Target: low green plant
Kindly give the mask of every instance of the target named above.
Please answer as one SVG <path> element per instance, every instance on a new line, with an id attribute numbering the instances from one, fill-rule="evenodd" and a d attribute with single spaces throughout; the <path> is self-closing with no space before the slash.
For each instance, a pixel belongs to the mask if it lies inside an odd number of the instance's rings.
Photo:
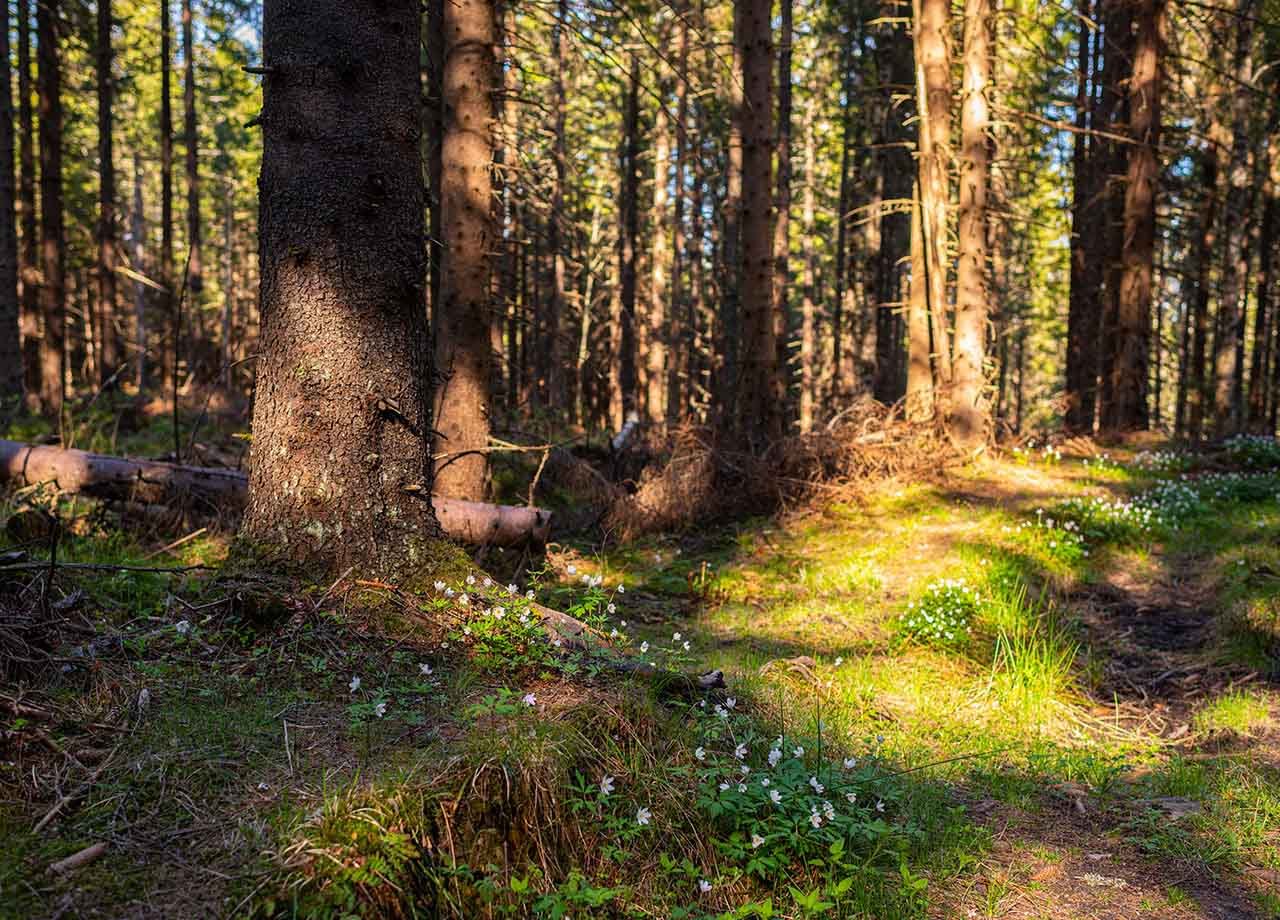
<path id="1" fill-rule="evenodd" d="M 965 579 L 941 579 L 930 583 L 916 600 L 909 602 L 907 609 L 896 623 L 896 631 L 900 639 L 943 648 L 962 648 L 968 645 L 973 635 L 973 628 L 982 606 L 982 596 Z"/>

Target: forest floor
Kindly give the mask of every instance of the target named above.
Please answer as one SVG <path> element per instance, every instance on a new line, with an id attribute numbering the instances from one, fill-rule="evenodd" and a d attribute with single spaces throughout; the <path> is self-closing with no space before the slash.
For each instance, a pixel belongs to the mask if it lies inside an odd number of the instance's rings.
<path id="1" fill-rule="evenodd" d="M 0 916 L 488 916 L 1183 918 L 1280 917 L 1280 482 L 1275 442 L 1248 442 L 1208 460 L 1166 450 L 1077 459 L 1038 449 L 994 456 L 926 483 L 887 483 L 872 497 L 687 533 L 655 536 L 602 553 L 574 544 L 551 547 L 548 568 L 504 600 L 512 616 L 431 632 L 417 613 L 448 610 L 461 592 L 496 609 L 504 588 L 459 583 L 370 617 L 352 587 L 327 586 L 256 604 L 253 586 L 192 573 L 62 571 L 44 599 L 63 626 L 45 644 L 57 668 L 27 673 L 0 695 L 5 725 L 0 754 Z M 723 668 L 732 694 L 689 705 L 612 677 L 597 658 L 557 665 L 534 645 L 517 612 L 526 585 L 546 601 L 625 634 L 631 653 L 681 669 Z M 65 535 L 61 561 L 150 566 L 221 565 L 227 539 L 205 533 L 164 551 L 174 536 L 126 534 L 89 516 Z M 6 610 L 32 603 L 32 572 L 0 571 Z M 82 868 L 51 873 L 50 865 L 99 841 L 106 849 Z M 765 792 L 787 791 L 775 814 Z M 11 527 L 7 543 L 35 553 Z"/>

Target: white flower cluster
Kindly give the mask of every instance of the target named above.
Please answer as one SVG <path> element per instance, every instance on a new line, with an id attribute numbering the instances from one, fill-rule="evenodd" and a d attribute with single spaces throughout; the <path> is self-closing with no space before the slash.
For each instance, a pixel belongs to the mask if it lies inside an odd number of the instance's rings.
<path id="1" fill-rule="evenodd" d="M 936 580 L 928 585 L 918 600 L 910 602 L 899 624 L 899 632 L 913 639 L 930 644 L 954 645 L 963 643 L 971 636 L 973 621 L 980 608 L 982 600 L 978 591 L 961 578 Z"/>

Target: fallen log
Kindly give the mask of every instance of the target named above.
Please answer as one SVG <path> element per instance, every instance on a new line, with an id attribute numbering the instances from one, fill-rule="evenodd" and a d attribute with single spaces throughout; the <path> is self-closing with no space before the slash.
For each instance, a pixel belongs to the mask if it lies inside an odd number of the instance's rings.
<path id="1" fill-rule="evenodd" d="M 239 471 L 106 456 L 78 450 L 32 445 L 0 439 L 0 482 L 8 481 L 22 487 L 50 482 L 61 492 L 78 493 L 99 499 L 151 505 L 177 504 L 208 512 L 241 511 L 247 498 L 248 477 Z M 457 541 L 475 545 L 488 544 L 503 546 L 546 543 L 550 533 L 551 512 L 533 507 L 510 506 L 432 496 L 433 507 L 445 533 Z"/>

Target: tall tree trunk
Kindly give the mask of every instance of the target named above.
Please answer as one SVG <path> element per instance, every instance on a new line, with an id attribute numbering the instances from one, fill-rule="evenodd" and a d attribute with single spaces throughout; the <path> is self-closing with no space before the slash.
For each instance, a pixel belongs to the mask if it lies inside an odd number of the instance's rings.
<path id="1" fill-rule="evenodd" d="M 1135 8 L 1137 35 L 1128 92 L 1129 128 L 1128 168 L 1124 206 L 1123 269 L 1118 293 L 1117 330 L 1108 347 L 1113 347 L 1115 356 L 1111 369 L 1110 399 L 1103 406 L 1101 423 L 1104 430 L 1117 431 L 1144 429 L 1148 426 L 1147 394 L 1157 197 L 1161 172 L 1157 156 L 1161 125 L 1160 32 L 1165 0 L 1140 0 Z"/>
<path id="2" fill-rule="evenodd" d="M 1270 376 L 1268 370 L 1271 356 L 1270 347 L 1277 318 L 1269 295 L 1273 263 L 1273 252 L 1277 216 L 1276 172 L 1280 170 L 1280 102 L 1273 96 L 1270 103 L 1265 145 L 1258 159 L 1258 175 L 1255 184 L 1259 188 L 1261 219 L 1257 227 L 1258 268 L 1254 334 L 1248 396 L 1249 430 L 1259 433 L 1267 433 L 1267 409 Z"/>
<path id="3" fill-rule="evenodd" d="M 727 93 L 730 119 L 725 168 L 725 195 L 721 222 L 719 295 L 719 325 L 718 348 L 721 365 L 719 369 L 717 401 L 722 423 L 736 424 L 738 413 L 737 403 L 741 396 L 740 346 L 743 279 L 741 275 L 741 243 L 744 202 L 743 197 L 743 122 L 745 114 L 742 42 L 740 34 L 742 23 L 735 3 L 733 19 L 732 70 Z"/>
<path id="4" fill-rule="evenodd" d="M 223 303 L 220 340 L 221 350 L 220 366 L 223 385 L 230 389 L 233 378 L 233 351 L 232 334 L 234 318 L 235 288 L 234 262 L 233 258 L 234 222 L 234 202 L 232 184 L 228 181 L 224 184 L 223 221 L 224 250 L 222 255 L 223 261 Z"/>
<path id="5" fill-rule="evenodd" d="M 742 342 L 739 362 L 741 379 L 736 428 L 740 442 L 755 450 L 781 437 L 783 402 L 777 364 L 776 339 L 773 312 L 773 277 L 775 270 L 772 229 L 772 157 L 775 140 L 773 126 L 773 48 L 769 0 L 743 0 L 735 5 L 735 15 L 741 18 L 738 29 L 743 65 L 744 104 L 742 121 L 743 173 L 742 241 L 740 257 Z"/>
<path id="6" fill-rule="evenodd" d="M 913 190 L 910 236 L 911 275 L 908 310 L 908 367 L 906 401 L 906 415 L 909 421 L 922 422 L 933 418 L 935 407 L 932 366 L 930 356 L 931 348 L 924 232 L 918 183 Z"/>
<path id="7" fill-rule="evenodd" d="M 933 372 L 937 389 L 934 402 L 942 399 L 944 412 L 952 380 L 949 339 L 946 326 L 947 302 L 946 239 L 949 192 L 948 167 L 949 162 L 951 102 L 950 65 L 946 38 L 949 28 L 949 0 L 915 0 L 918 11 L 915 34 L 920 135 L 919 152 L 921 225 L 923 232 L 923 267 L 930 325 Z"/>
<path id="8" fill-rule="evenodd" d="M 159 351 L 165 378 L 176 373 L 176 360 L 180 331 L 177 325 L 177 294 L 174 276 L 173 191 L 173 132 L 171 86 L 172 51 L 171 46 L 171 0 L 161 0 L 160 72 L 161 84 L 160 114 L 161 228 L 161 243 L 159 280 L 165 289 L 160 298 L 162 308 L 169 325 L 167 345 Z"/>
<path id="9" fill-rule="evenodd" d="M 838 402 L 851 391 L 854 382 L 845 377 L 846 353 L 850 348 L 845 341 L 846 309 L 846 292 L 851 282 L 848 276 L 849 213 L 851 209 L 851 149 L 855 144 L 853 119 L 854 107 L 847 103 L 841 110 L 839 181 L 837 197 L 836 232 L 833 273 L 833 295 L 831 321 L 831 334 L 832 348 L 830 397 Z M 846 43 L 841 58 L 842 98 L 852 100 L 854 85 L 854 61 L 851 41 Z"/>
<path id="10" fill-rule="evenodd" d="M 1253 190 L 1247 162 L 1253 147 L 1249 129 L 1251 98 L 1246 89 L 1252 79 L 1252 49 L 1255 0 L 1238 0 L 1234 18 L 1223 11 L 1217 17 L 1218 28 L 1224 32 L 1234 27 L 1236 40 L 1234 52 L 1234 80 L 1230 90 L 1231 140 L 1229 149 L 1225 144 L 1219 146 L 1219 170 L 1225 178 L 1227 186 L 1224 216 L 1224 255 L 1216 342 L 1214 406 L 1216 434 L 1220 436 L 1238 431 L 1242 421 L 1241 389 L 1243 335 L 1249 255 L 1247 226 Z"/>
<path id="11" fill-rule="evenodd" d="M 688 60 L 690 32 L 688 7 L 681 6 L 680 36 L 677 56 L 676 91 L 675 170 L 673 212 L 673 234 L 669 334 L 667 404 L 667 423 L 677 423 L 688 408 L 683 397 L 684 382 L 692 379 L 690 371 L 693 332 L 695 320 L 691 307 L 692 298 L 688 297 L 683 275 L 688 242 L 685 226 L 685 202 L 689 149 L 689 83 Z"/>
<path id="12" fill-rule="evenodd" d="M 113 153 L 113 57 L 111 33 L 113 24 L 111 0 L 97 0 L 98 152 L 100 178 L 99 193 L 98 262 L 98 306 L 102 320 L 102 350 L 101 373 L 103 382 L 114 379 L 121 370 L 117 318 L 117 293 L 116 270 L 117 248 L 116 209 L 115 203 L 116 189 Z"/>
<path id="13" fill-rule="evenodd" d="M 667 354 L 667 318 L 668 282 L 671 267 L 668 212 L 669 202 L 668 190 L 671 144 L 670 120 L 667 108 L 668 90 L 666 68 L 658 63 L 655 90 L 657 101 L 653 139 L 653 192 L 650 222 L 652 237 L 649 293 L 646 319 L 647 345 L 645 349 L 646 381 L 645 411 L 649 424 L 660 427 L 666 422 Z"/>
<path id="14" fill-rule="evenodd" d="M 30 0 L 18 0 L 18 87 L 19 137 L 18 141 L 20 170 L 18 203 L 21 221 L 20 270 L 21 292 L 21 325 L 25 390 L 29 407 L 37 405 L 42 391 L 41 339 L 42 335 L 39 296 L 40 284 L 39 269 L 38 216 L 36 207 L 35 126 L 32 99 L 30 36 Z"/>
<path id="15" fill-rule="evenodd" d="M 132 242 L 132 268 L 139 272 L 145 272 L 146 244 L 146 231 L 143 192 L 143 172 L 140 152 L 135 149 L 133 161 L 133 193 L 130 223 Z M 148 288 L 139 281 L 134 284 L 134 322 L 135 358 L 134 381 L 140 392 L 146 384 L 148 368 L 147 359 L 148 330 L 147 325 L 147 310 Z"/>
<path id="16" fill-rule="evenodd" d="M 437 400 L 436 491 L 449 497 L 484 500 L 488 477 L 489 385 L 492 250 L 494 238 L 491 179 L 493 102 L 497 90 L 493 56 L 496 24 L 492 0 L 449 0 L 444 11 L 445 36 L 443 86 L 445 120 L 442 153 L 441 235 L 444 244 L 436 367 L 441 381 Z"/>
<path id="17" fill-rule="evenodd" d="M 816 207 L 815 202 L 815 187 L 817 180 L 815 121 L 816 100 L 811 100 L 805 109 L 802 129 L 804 137 L 804 184 L 802 192 L 802 229 L 804 264 L 802 287 L 800 358 L 799 427 L 800 433 L 808 433 L 812 428 L 814 420 L 815 380 L 816 261 L 815 232 Z"/>
<path id="18" fill-rule="evenodd" d="M 0 120 L 0 407 L 9 408 L 21 399 L 24 389 L 18 282 L 19 271 L 16 228 L 16 195 L 14 161 L 14 113 L 12 97 L 9 28 L 9 4 L 5 1 L 0 7 Z"/>
<path id="19" fill-rule="evenodd" d="M 614 302 L 611 320 L 611 386 L 610 413 L 611 421 L 618 430 L 635 415 L 637 409 L 635 327 L 636 275 L 636 254 L 638 230 L 638 190 L 640 62 L 634 52 L 631 56 L 629 79 L 624 103 L 623 136 L 620 151 L 620 187 L 618 242 L 618 294 Z"/>
<path id="20" fill-rule="evenodd" d="M 1089 133 L 1092 98 L 1089 92 L 1092 54 L 1090 38 L 1096 32 L 1092 22 L 1092 0 L 1080 0 L 1075 127 L 1072 162 L 1073 201 L 1066 365 L 1066 427 L 1073 432 L 1092 432 L 1096 408 L 1097 352 L 1100 345 L 1099 285 L 1100 277 L 1095 264 L 1089 257 L 1088 239 L 1098 230 L 1096 189 L 1094 185 L 1096 145 L 1091 146 Z"/>
<path id="21" fill-rule="evenodd" d="M 566 89 L 568 10 L 567 0 L 558 0 L 557 11 L 552 30 L 552 49 L 554 60 L 553 158 L 554 180 L 548 217 L 548 237 L 552 266 L 552 288 L 546 316 L 546 342 L 540 351 L 543 361 L 541 371 L 549 406 L 563 406 L 564 380 L 561 340 L 561 326 L 564 320 L 567 285 L 564 222 L 567 218 L 565 211 L 565 191 L 567 164 L 566 141 L 566 122 L 567 100 Z"/>
<path id="22" fill-rule="evenodd" d="M 1203 434 L 1205 404 L 1208 396 L 1205 373 L 1209 334 L 1210 271 L 1217 242 L 1218 180 L 1218 155 L 1211 147 L 1204 150 L 1199 156 L 1199 183 L 1204 192 L 1203 209 L 1197 223 L 1190 268 L 1194 289 L 1190 302 L 1189 320 L 1192 330 L 1187 389 L 1188 412 L 1187 435 L 1192 442 L 1198 442 Z"/>
<path id="23" fill-rule="evenodd" d="M 196 104 L 196 85 L 192 6 L 191 0 L 182 0 L 182 24 L 184 67 L 184 138 L 187 193 L 187 242 L 189 246 L 187 288 L 190 305 L 188 312 L 194 333 L 192 355 L 199 355 L 207 343 L 203 327 L 203 313 L 199 306 L 204 283 L 203 268 L 203 248 L 198 151 L 199 145 Z"/>
<path id="24" fill-rule="evenodd" d="M 433 560 L 432 542 L 441 532 L 431 508 L 429 345 L 423 301 L 424 272 L 423 179 L 420 161 L 419 3 L 412 0 L 269 0 L 264 5 L 264 90 L 260 228 L 262 336 L 253 424 L 254 451 L 249 504 L 240 533 L 253 544 L 315 569 L 341 571 L 350 566 L 391 579 L 408 575 Z M 492 8 L 479 12 L 474 30 L 461 29 L 469 7 L 450 4 L 457 37 L 478 42 L 475 67 L 491 70 Z M 466 110 L 472 126 L 489 122 L 487 96 L 480 111 Z"/>
<path id="25" fill-rule="evenodd" d="M 41 0 L 37 6 L 40 184 L 41 210 L 40 232 L 41 266 L 40 309 L 44 334 L 41 341 L 41 407 L 46 414 L 60 414 L 65 394 L 67 363 L 65 349 L 65 244 L 62 181 L 62 110 L 58 28 L 59 0 Z"/>
<path id="26" fill-rule="evenodd" d="M 984 366 L 986 335 L 990 301 L 987 274 L 987 222 L 986 215 L 989 160 L 988 148 L 989 106 L 986 94 L 990 76 L 990 0 L 965 0 L 961 131 L 963 156 L 959 180 L 959 248 L 953 373 L 954 387 L 949 403 L 948 430 L 953 443 L 970 451 L 985 441 L 990 427 L 990 408 L 984 392 Z"/>
<path id="27" fill-rule="evenodd" d="M 781 15 L 777 78 L 778 94 L 778 122 L 776 136 L 777 179 L 775 193 L 774 233 L 772 246 L 776 262 L 774 267 L 771 311 L 773 315 L 777 374 L 776 391 L 783 395 L 790 389 L 788 322 L 789 309 L 788 292 L 791 283 L 789 261 L 792 169 L 791 154 L 792 88 L 793 0 L 780 0 Z"/>

